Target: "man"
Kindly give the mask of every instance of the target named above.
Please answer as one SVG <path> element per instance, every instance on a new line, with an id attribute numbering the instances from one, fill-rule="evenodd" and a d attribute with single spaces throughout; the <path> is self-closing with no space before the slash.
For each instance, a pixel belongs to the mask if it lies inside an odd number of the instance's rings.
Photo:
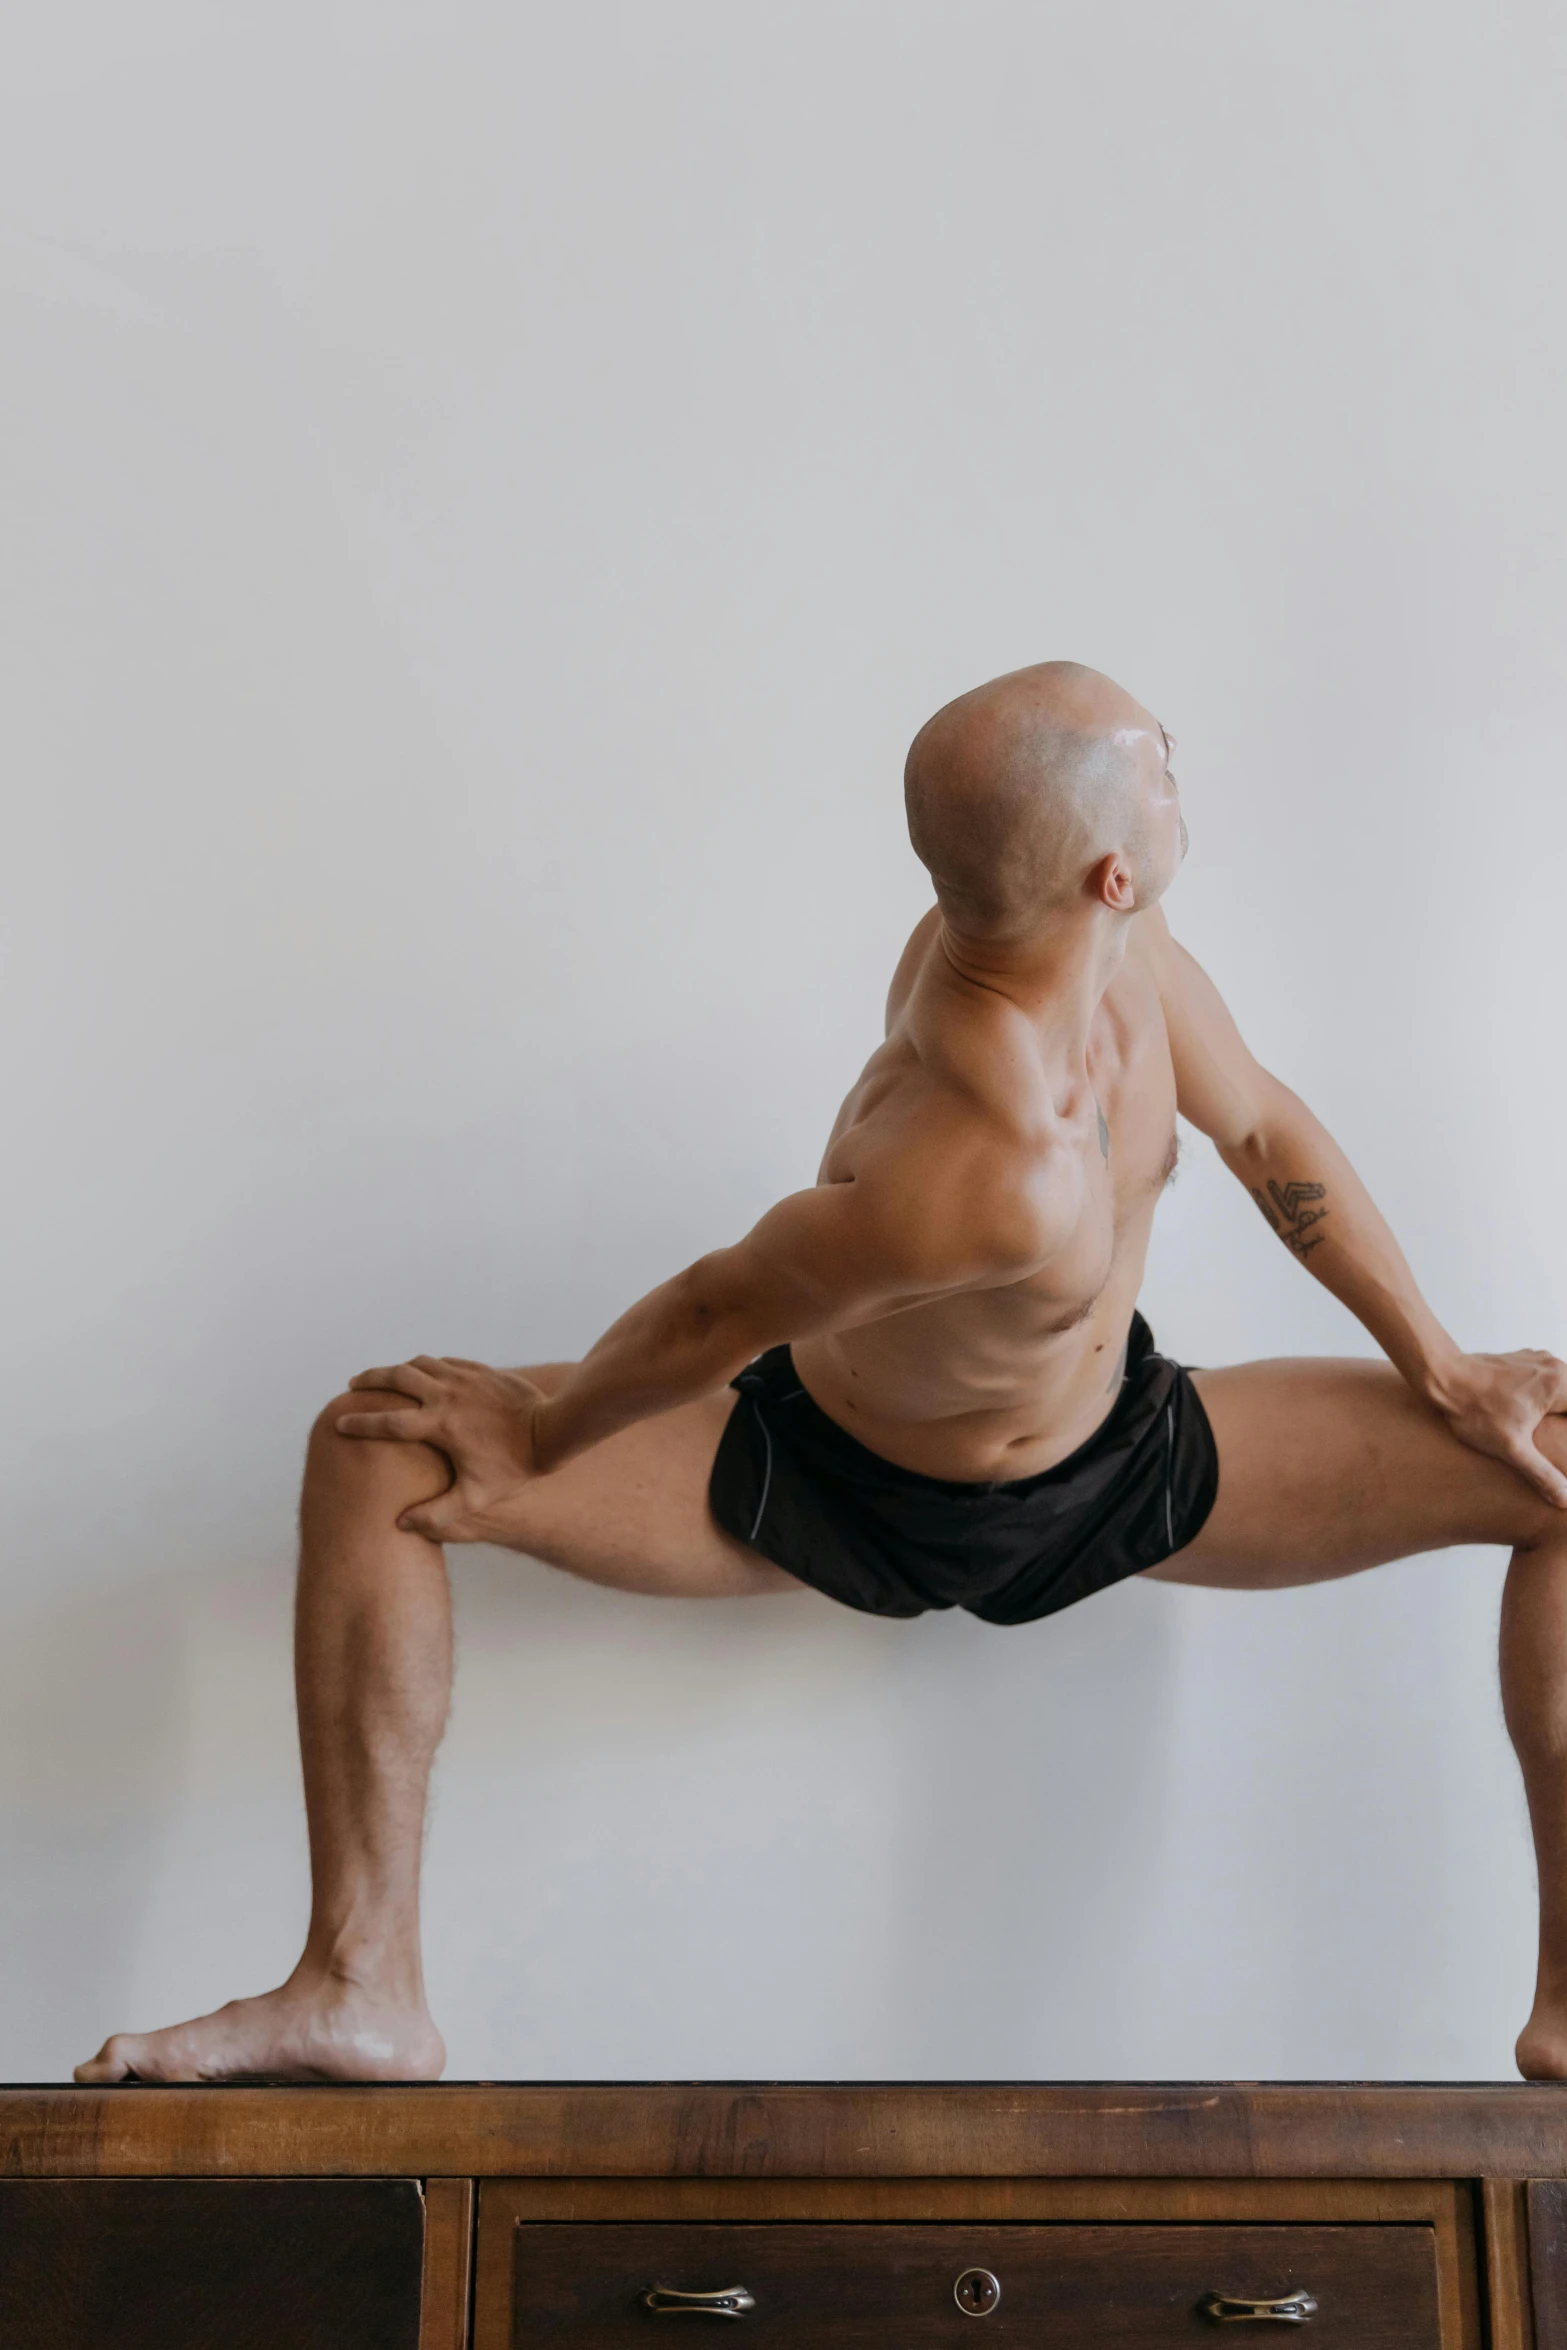
<path id="1" fill-rule="evenodd" d="M 1516 2051 L 1526 2075 L 1567 2077 L 1567 1474 L 1567 1367 L 1548 1354 L 1465 1355 L 1439 1325 L 1360 1181 L 1310 1110 L 1252 1059 L 1206 975 L 1171 939 L 1158 905 L 1187 847 L 1165 729 L 1108 679 L 1052 662 L 995 680 L 942 709 L 916 737 L 905 774 L 910 833 L 937 893 L 893 977 L 885 1036 L 837 1118 L 817 1183 L 635 1305 L 580 1362 L 509 1371 L 429 1356 L 359 1375 L 315 1424 L 303 1489 L 296 1670 L 315 1901 L 304 1956 L 282 1988 L 165 2032 L 113 2037 L 78 2079 L 433 2078 L 445 2060 L 420 1975 L 418 1879 L 426 1784 L 448 1705 L 452 1646 L 443 1543 L 496 1543 L 621 1589 L 694 1597 L 818 1588 L 852 1607 L 895 1616 L 956 1604 L 1003 1626 L 1043 1616 L 1131 1574 L 1236 1589 L 1308 1584 L 1454 1543 L 1511 1546 L 1500 1652 L 1505 1711 L 1525 1777 L 1539 1861 L 1541 1933 L 1537 1999 Z M 1281 1360 L 1189 1374 L 1159 1354 L 1135 1307 L 1154 1208 L 1174 1164 L 1176 1110 L 1211 1137 L 1285 1246 L 1361 1320 L 1389 1360 Z"/>

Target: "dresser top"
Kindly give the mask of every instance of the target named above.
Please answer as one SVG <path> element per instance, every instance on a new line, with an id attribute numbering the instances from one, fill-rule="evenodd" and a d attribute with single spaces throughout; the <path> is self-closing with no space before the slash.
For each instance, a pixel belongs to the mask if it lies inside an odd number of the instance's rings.
<path id="1" fill-rule="evenodd" d="M 811 2179 L 948 2177 L 1343 2178 L 1567 2177 L 1567 2084 L 1121 2084 L 477 2083 L 396 2086 L 0 2087 L 0 2176 L 333 2175 Z"/>

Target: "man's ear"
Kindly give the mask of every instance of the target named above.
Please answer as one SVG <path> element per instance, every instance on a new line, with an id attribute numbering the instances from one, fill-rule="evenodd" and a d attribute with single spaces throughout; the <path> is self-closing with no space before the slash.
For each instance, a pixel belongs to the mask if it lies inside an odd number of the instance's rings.
<path id="1" fill-rule="evenodd" d="M 1137 897 L 1135 880 L 1129 863 L 1119 852 L 1111 852 L 1102 857 L 1091 870 L 1088 878 L 1090 894 L 1117 913 L 1131 913 L 1136 909 Z"/>

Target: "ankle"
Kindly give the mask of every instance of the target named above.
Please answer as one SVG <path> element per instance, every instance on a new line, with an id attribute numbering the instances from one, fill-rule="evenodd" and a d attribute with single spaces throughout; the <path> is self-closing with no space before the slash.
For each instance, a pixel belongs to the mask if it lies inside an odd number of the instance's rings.
<path id="1" fill-rule="evenodd" d="M 312 1933 L 291 1981 L 319 1992 L 370 1999 L 376 2004 L 421 2011 L 426 2003 L 418 1947 L 340 1934 L 329 1937 Z"/>
<path id="2" fill-rule="evenodd" d="M 1567 2018 L 1567 1966 L 1559 1962 L 1554 1954 L 1549 1958 L 1542 1956 L 1538 1964 L 1531 2013 L 1537 2017 Z"/>

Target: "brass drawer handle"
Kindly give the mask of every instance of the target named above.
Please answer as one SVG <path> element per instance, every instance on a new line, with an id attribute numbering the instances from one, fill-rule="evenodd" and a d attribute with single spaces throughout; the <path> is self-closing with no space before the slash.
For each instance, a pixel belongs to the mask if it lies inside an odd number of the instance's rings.
<path id="1" fill-rule="evenodd" d="M 1269 2299 L 1253 2299 L 1210 2292 L 1197 2304 L 1201 2314 L 1216 2323 L 1255 2322 L 1306 2323 L 1318 2314 L 1318 2304 L 1313 2295 L 1303 2289 L 1286 2295 Z"/>
<path id="2" fill-rule="evenodd" d="M 709 2291 L 687 2291 L 671 2287 L 655 2286 L 645 2290 L 639 2299 L 643 2307 L 658 2315 L 699 2315 L 728 2320 L 740 2319 L 756 2307 L 754 2296 L 742 2286 Z"/>

